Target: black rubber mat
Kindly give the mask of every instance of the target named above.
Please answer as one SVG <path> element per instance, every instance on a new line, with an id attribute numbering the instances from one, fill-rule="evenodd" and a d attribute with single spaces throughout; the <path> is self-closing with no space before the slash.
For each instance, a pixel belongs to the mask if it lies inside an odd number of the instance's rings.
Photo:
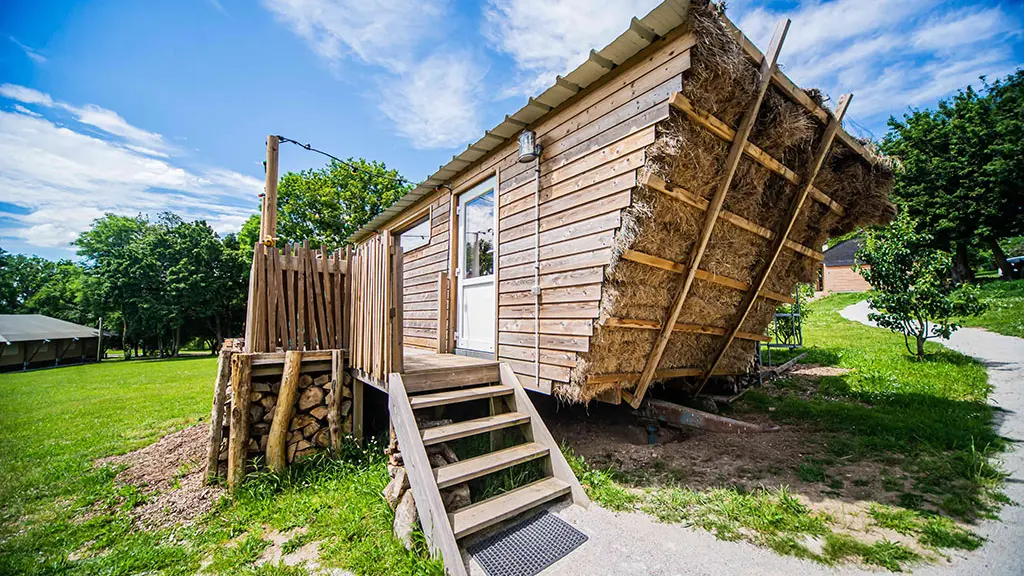
<path id="1" fill-rule="evenodd" d="M 550 512 L 545 511 L 535 515 L 521 523 L 507 528 L 471 545 L 468 549 L 469 554 L 477 561 L 489 576 L 534 576 L 568 554 L 588 540 L 587 536 Z"/>

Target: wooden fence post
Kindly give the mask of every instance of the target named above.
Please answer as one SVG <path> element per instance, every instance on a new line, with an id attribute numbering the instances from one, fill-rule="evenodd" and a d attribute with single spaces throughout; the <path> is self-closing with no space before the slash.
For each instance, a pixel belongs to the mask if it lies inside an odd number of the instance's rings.
<path id="1" fill-rule="evenodd" d="M 268 467 L 274 472 L 278 473 L 283 472 L 287 462 L 287 456 L 286 452 L 289 427 L 293 416 L 300 373 L 303 351 L 289 350 L 285 354 L 281 385 L 266 447 L 266 455 Z"/>
<path id="2" fill-rule="evenodd" d="M 270 134 L 267 138 L 267 150 L 265 184 L 265 193 L 262 204 L 260 241 L 272 245 L 276 242 L 278 182 L 279 137 Z"/>
<path id="3" fill-rule="evenodd" d="M 224 408 L 228 383 L 231 379 L 232 371 L 232 350 L 222 347 L 218 357 L 217 373 L 214 383 L 214 396 L 210 422 L 210 439 L 208 449 L 208 456 L 206 472 L 206 481 L 211 482 L 216 478 L 218 471 L 220 447 L 223 439 Z"/>
<path id="4" fill-rule="evenodd" d="M 232 370 L 231 378 L 233 391 L 228 453 L 228 487 L 233 491 L 239 486 L 244 478 L 250 433 L 249 428 L 250 423 L 249 410 L 251 391 L 251 367 L 252 355 L 243 353 L 234 355 L 231 362 Z"/>
<path id="5" fill-rule="evenodd" d="M 449 285 L 447 272 L 443 271 L 439 273 L 438 306 L 438 319 L 437 354 L 444 354 L 449 352 L 448 345 L 449 315 L 448 305 L 449 303 L 449 294 L 448 289 Z"/>

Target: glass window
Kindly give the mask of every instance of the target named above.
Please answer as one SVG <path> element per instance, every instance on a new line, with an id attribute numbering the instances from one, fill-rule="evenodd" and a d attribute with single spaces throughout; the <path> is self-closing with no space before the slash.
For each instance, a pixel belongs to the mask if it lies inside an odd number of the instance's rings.
<path id="1" fill-rule="evenodd" d="M 473 278 L 493 274 L 494 208 L 494 194 L 493 189 L 465 203 L 465 239 L 464 262 L 465 278 Z"/>
<path id="2" fill-rule="evenodd" d="M 430 223 L 429 216 L 400 235 L 400 245 L 404 252 L 409 252 L 427 244 L 430 239 Z"/>

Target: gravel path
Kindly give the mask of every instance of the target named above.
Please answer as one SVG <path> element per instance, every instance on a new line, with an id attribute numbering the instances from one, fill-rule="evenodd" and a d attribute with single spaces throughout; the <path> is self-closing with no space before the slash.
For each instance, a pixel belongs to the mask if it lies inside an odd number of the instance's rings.
<path id="1" fill-rule="evenodd" d="M 570 506 L 562 506 L 556 513 L 590 538 L 585 544 L 547 569 L 543 574 L 572 576 L 611 575 L 703 575 L 710 576 L 761 575 L 857 575 L 877 573 L 850 566 L 832 569 L 813 562 L 776 554 L 770 550 L 743 542 L 718 541 L 712 534 L 677 524 L 663 524 L 642 513 L 615 513 L 593 504 L 588 510 Z M 987 365 L 991 384 L 995 387 L 992 402 L 1004 411 L 1000 415 L 999 432 L 1012 440 L 1024 440 L 1024 339 L 1003 336 L 978 329 L 961 329 L 946 346 L 975 357 Z M 1001 576 L 1024 576 L 1024 506 L 1010 506 L 1003 509 L 1001 522 L 984 522 L 976 530 L 989 539 L 980 551 L 967 554 L 954 553 L 949 563 L 924 565 L 913 568 L 914 574 L 981 574 Z M 1006 492 L 1013 501 L 1024 503 L 1024 452 L 1016 451 L 1005 454 L 1004 467 L 1010 474 Z M 840 312 L 845 318 L 867 324 L 867 305 L 862 302 Z M 475 575 L 485 574 L 473 561 L 469 570 Z"/>
<path id="2" fill-rule="evenodd" d="M 1024 339 L 1002 335 L 975 328 L 963 328 L 953 333 L 949 341 L 940 341 L 943 345 L 979 360 L 987 367 L 990 383 L 994 388 L 991 398 L 991 403 L 1002 411 L 996 415 L 999 434 L 1015 442 L 1024 441 Z M 977 531 L 990 540 L 978 551 L 953 558 L 957 573 L 1016 576 L 1024 574 L 1024 500 L 1024 451 L 1018 449 L 1006 453 L 1003 458 L 1003 468 L 1009 475 L 1006 486 L 1006 494 L 1012 500 L 1023 505 L 1004 507 L 1000 515 L 1001 521 L 982 522 Z M 844 318 L 873 326 L 867 317 L 870 310 L 866 300 L 843 309 L 840 313 Z M 932 565 L 915 570 L 916 574 L 946 574 L 950 572 Z"/>

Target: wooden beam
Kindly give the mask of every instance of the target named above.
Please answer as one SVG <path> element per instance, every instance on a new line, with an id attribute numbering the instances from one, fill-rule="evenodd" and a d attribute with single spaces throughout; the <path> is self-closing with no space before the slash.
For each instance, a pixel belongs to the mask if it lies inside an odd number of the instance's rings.
<path id="1" fill-rule="evenodd" d="M 620 256 L 624 259 L 668 271 L 682 274 L 686 272 L 686 267 L 680 263 L 632 250 L 627 250 Z M 730 288 L 745 292 L 750 290 L 750 285 L 731 278 L 715 274 L 702 270 L 698 270 L 696 276 L 698 280 L 706 281 Z M 760 295 L 765 298 L 788 304 L 793 304 L 796 300 L 789 296 L 769 290 L 762 290 Z"/>
<path id="2" fill-rule="evenodd" d="M 839 101 L 833 117 L 827 127 L 806 175 L 804 185 L 799 189 L 790 206 L 783 229 L 779 231 L 778 238 L 786 238 L 790 232 L 810 191 L 813 186 L 813 182 L 829 152 L 834 139 L 853 95 L 845 95 Z M 704 374 L 695 394 L 702 389 L 722 359 L 753 307 L 756 295 L 764 286 L 783 248 L 783 243 L 777 239 L 770 258 L 759 276 L 752 292 L 747 296 L 739 318 L 726 338 L 725 342 Z"/>
<path id="3" fill-rule="evenodd" d="M 276 244 L 277 220 L 278 174 L 279 140 L 278 136 L 270 135 L 267 138 L 267 155 L 265 171 L 265 191 L 262 204 L 261 218 L 260 241 L 269 246 Z"/>
<path id="4" fill-rule="evenodd" d="M 231 379 L 232 367 L 231 357 L 233 353 L 230 349 L 222 347 L 218 356 L 217 375 L 214 382 L 214 396 L 210 421 L 210 438 L 207 457 L 206 482 L 211 482 L 218 476 L 219 456 L 223 433 L 224 412 L 227 388 Z"/>
<path id="5" fill-rule="evenodd" d="M 685 189 L 668 182 L 654 174 L 648 173 L 640 183 L 673 198 L 680 200 L 704 212 L 708 209 L 709 202 Z M 722 209 L 719 216 L 723 220 L 733 225 L 769 240 L 775 239 L 775 235 L 772 231 L 735 213 Z M 821 252 L 787 239 L 784 247 L 822 262 L 825 256 Z"/>
<path id="6" fill-rule="evenodd" d="M 658 321 L 617 318 L 609 318 L 604 323 L 604 327 L 655 330 L 662 330 L 662 324 Z M 676 322 L 672 332 L 681 332 L 719 336 L 728 335 L 729 329 L 721 327 L 680 323 Z M 736 337 L 742 339 L 754 341 L 768 342 L 772 340 L 768 336 L 744 332 L 737 332 Z"/>
<path id="7" fill-rule="evenodd" d="M 302 351 L 290 350 L 285 353 L 285 358 L 280 389 L 265 451 L 267 464 L 270 470 L 276 473 L 283 472 L 287 464 L 286 452 L 289 429 L 294 412 L 303 355 Z"/>
<path id="8" fill-rule="evenodd" d="M 233 354 L 231 362 L 232 407 L 230 417 L 227 479 L 229 488 L 232 492 L 239 487 L 244 479 L 250 434 L 250 417 L 249 412 L 251 389 L 251 354 Z"/>
<path id="9" fill-rule="evenodd" d="M 629 372 L 625 373 L 611 373 L 588 376 L 587 384 L 627 384 L 639 381 L 642 373 L 638 372 Z M 704 370 L 700 368 L 659 369 L 654 376 L 659 380 L 675 378 L 700 376 Z M 715 376 L 736 376 L 745 374 L 744 372 L 734 371 L 716 371 Z M 622 399 L 631 404 L 635 398 L 634 394 L 622 389 Z"/>
<path id="10" fill-rule="evenodd" d="M 764 60 L 760 69 L 758 87 L 753 100 L 741 121 L 724 166 L 724 174 L 706 212 L 700 238 L 694 248 L 683 285 L 676 297 L 664 326 L 648 359 L 633 396 L 631 404 L 632 408 L 638 408 L 653 378 L 669 340 L 672 330 L 678 318 L 695 279 L 697 270 L 706 250 L 715 224 L 734 176 L 748 138 L 756 121 L 757 115 L 766 92 L 782 46 L 790 25 L 790 19 L 782 19 L 777 25 L 769 48 L 768 55 Z"/>
<path id="11" fill-rule="evenodd" d="M 670 103 L 673 107 L 683 112 L 693 120 L 726 142 L 733 142 L 735 138 L 735 131 L 727 124 L 709 113 L 698 110 L 689 99 L 679 93 L 674 93 L 671 98 Z M 791 183 L 797 185 L 801 184 L 801 176 L 752 143 L 747 141 L 742 152 L 764 167 L 781 176 Z M 815 200 L 827 206 L 833 211 L 840 215 L 845 215 L 845 209 L 819 189 L 812 187 L 810 194 Z"/>

